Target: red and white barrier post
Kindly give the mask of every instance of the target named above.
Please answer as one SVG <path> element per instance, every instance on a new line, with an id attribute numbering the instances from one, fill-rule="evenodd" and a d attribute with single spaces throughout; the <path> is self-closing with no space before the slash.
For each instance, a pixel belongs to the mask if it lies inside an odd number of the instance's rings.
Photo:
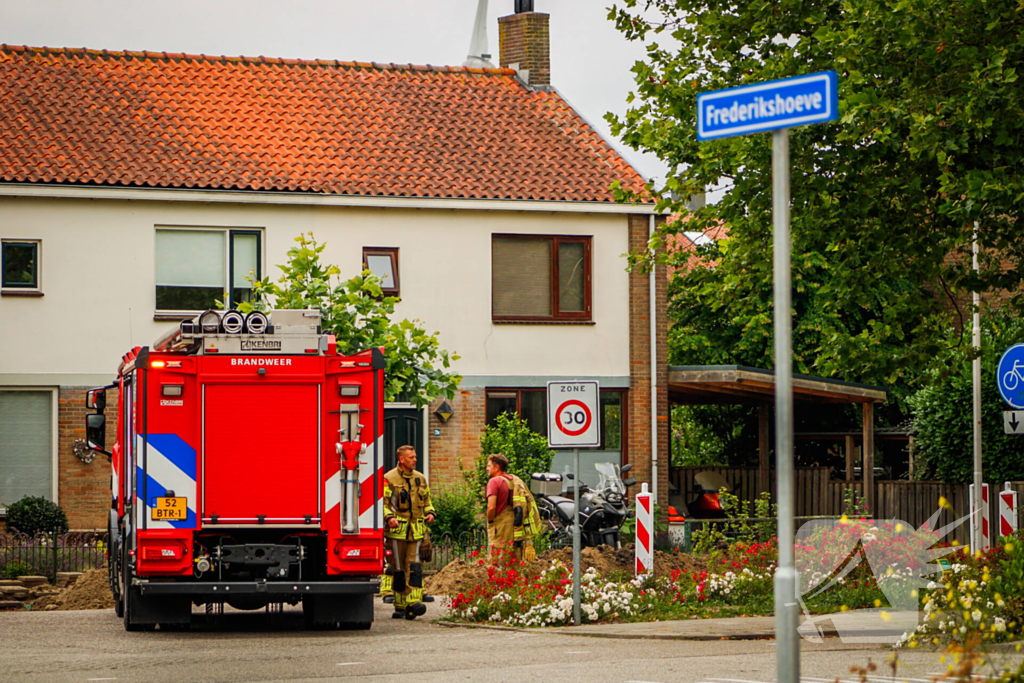
<path id="1" fill-rule="evenodd" d="M 636 495 L 636 541 L 635 545 L 636 567 L 636 574 L 637 578 L 650 576 L 654 574 L 653 556 L 653 531 L 654 527 L 653 514 L 652 494 L 648 492 L 648 484 L 643 482 L 641 492 Z"/>
<path id="2" fill-rule="evenodd" d="M 980 512 L 981 520 L 981 529 L 982 539 L 977 539 L 973 537 L 973 531 L 974 527 L 972 524 L 971 552 L 975 552 L 979 551 L 986 552 L 991 548 L 990 502 L 989 493 L 989 486 L 986 482 L 981 489 L 982 508 Z M 972 501 L 972 508 L 974 499 L 974 484 L 969 485 L 969 500 Z M 972 509 L 976 515 L 978 513 Z"/>
<path id="3" fill-rule="evenodd" d="M 1000 537 L 1010 536 L 1016 532 L 1018 527 L 1017 522 L 1017 516 L 1018 512 L 1017 503 L 1017 493 L 1012 488 L 1010 482 L 1004 483 L 1004 491 L 999 492 L 999 533 Z"/>

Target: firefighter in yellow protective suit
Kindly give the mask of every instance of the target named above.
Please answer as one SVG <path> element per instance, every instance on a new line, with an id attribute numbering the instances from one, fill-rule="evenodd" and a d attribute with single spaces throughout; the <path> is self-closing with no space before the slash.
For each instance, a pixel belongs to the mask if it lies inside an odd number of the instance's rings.
<path id="1" fill-rule="evenodd" d="M 435 516 L 425 475 L 415 470 L 417 455 L 413 446 L 402 446 L 397 449 L 398 466 L 384 475 L 384 531 L 385 543 L 390 552 L 385 576 L 390 576 L 390 587 L 394 597 L 394 618 L 412 619 L 425 613 L 426 607 L 423 603 L 423 572 L 420 556 L 420 547 L 426 534 L 426 525 L 434 521 Z"/>

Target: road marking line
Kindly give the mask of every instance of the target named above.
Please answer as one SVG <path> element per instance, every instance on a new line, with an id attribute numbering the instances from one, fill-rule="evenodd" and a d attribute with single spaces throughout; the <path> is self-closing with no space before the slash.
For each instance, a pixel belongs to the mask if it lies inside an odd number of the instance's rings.
<path id="1" fill-rule="evenodd" d="M 342 666 L 361 665 L 365 663 L 361 662 L 347 662 L 345 663 L 338 663 L 337 666 Z"/>
<path id="2" fill-rule="evenodd" d="M 563 652 L 563 654 L 589 654 L 589 651 L 566 651 L 568 652 Z"/>
<path id="3" fill-rule="evenodd" d="M 87 681 L 110 681 L 119 680 L 116 678 L 89 678 L 91 679 L 87 679 Z"/>

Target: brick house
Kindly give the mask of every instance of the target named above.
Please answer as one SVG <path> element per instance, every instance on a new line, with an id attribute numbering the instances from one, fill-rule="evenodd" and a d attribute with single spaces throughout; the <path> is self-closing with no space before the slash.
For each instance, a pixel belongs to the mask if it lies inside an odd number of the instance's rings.
<path id="1" fill-rule="evenodd" d="M 349 277 L 364 266 L 392 279 L 400 317 L 419 318 L 460 358 L 454 369 L 464 377 L 447 424 L 434 414 L 438 402 L 421 412 L 402 404 L 388 406 L 391 442 L 413 442 L 435 486 L 459 481 L 479 453 L 478 439 L 487 422 L 506 409 L 519 413 L 538 431 L 544 431 L 544 387 L 549 379 L 597 379 L 601 382 L 606 444 L 589 461 L 632 462 L 638 481 L 652 480 L 652 438 L 667 453 L 665 274 L 626 273 L 623 252 L 644 246 L 655 219 L 652 204 L 615 204 L 610 185 L 641 186 L 644 180 L 549 83 L 547 14 L 524 12 L 500 19 L 501 68 L 448 67 L 0 46 L 0 238 L 3 249 L 0 318 L 0 507 L 30 493 L 59 501 L 75 529 L 104 527 L 110 471 L 103 455 L 88 463 L 76 454 L 75 441 L 84 437 L 84 389 L 110 382 L 122 354 L 134 345 L 148 345 L 173 326 L 225 297 L 230 303 L 246 296 L 245 272 L 274 275 L 298 233 L 311 232 L 328 246 L 322 257 Z M 655 344 L 656 411 L 651 415 L 652 331 Z M 658 472 L 659 488 L 667 491 L 667 462 Z M 565 469 L 567 453 L 557 456 L 555 470 Z"/>

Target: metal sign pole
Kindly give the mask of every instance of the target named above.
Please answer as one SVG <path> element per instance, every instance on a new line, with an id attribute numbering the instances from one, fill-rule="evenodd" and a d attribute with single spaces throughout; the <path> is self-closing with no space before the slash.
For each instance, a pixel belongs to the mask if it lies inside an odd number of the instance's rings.
<path id="1" fill-rule="evenodd" d="M 579 626 L 581 622 L 581 600 L 580 589 L 581 557 L 581 539 L 579 513 L 580 505 L 580 471 L 579 448 L 574 448 L 574 506 L 573 539 L 573 613 L 574 625 Z"/>
<path id="2" fill-rule="evenodd" d="M 791 298 L 790 173 L 788 128 L 783 128 L 772 132 L 774 314 L 776 426 L 776 456 L 778 511 L 778 564 L 774 579 L 774 590 L 777 678 L 778 683 L 799 683 L 798 598 L 798 578 L 794 560 L 795 555 L 793 429 Z"/>
<path id="3" fill-rule="evenodd" d="M 983 503 L 982 498 L 983 475 L 982 470 L 982 442 L 981 363 L 980 352 L 981 342 L 980 319 L 980 297 L 978 292 L 974 290 L 973 294 L 972 337 L 973 347 L 977 355 L 972 364 L 972 377 L 973 467 L 973 475 L 974 491 L 971 503 L 974 513 L 971 519 L 971 535 L 972 545 L 970 550 L 973 554 L 985 548 L 985 541 L 982 536 Z M 976 275 L 978 270 L 978 225 L 977 220 L 974 224 L 972 239 L 972 267 Z"/>

